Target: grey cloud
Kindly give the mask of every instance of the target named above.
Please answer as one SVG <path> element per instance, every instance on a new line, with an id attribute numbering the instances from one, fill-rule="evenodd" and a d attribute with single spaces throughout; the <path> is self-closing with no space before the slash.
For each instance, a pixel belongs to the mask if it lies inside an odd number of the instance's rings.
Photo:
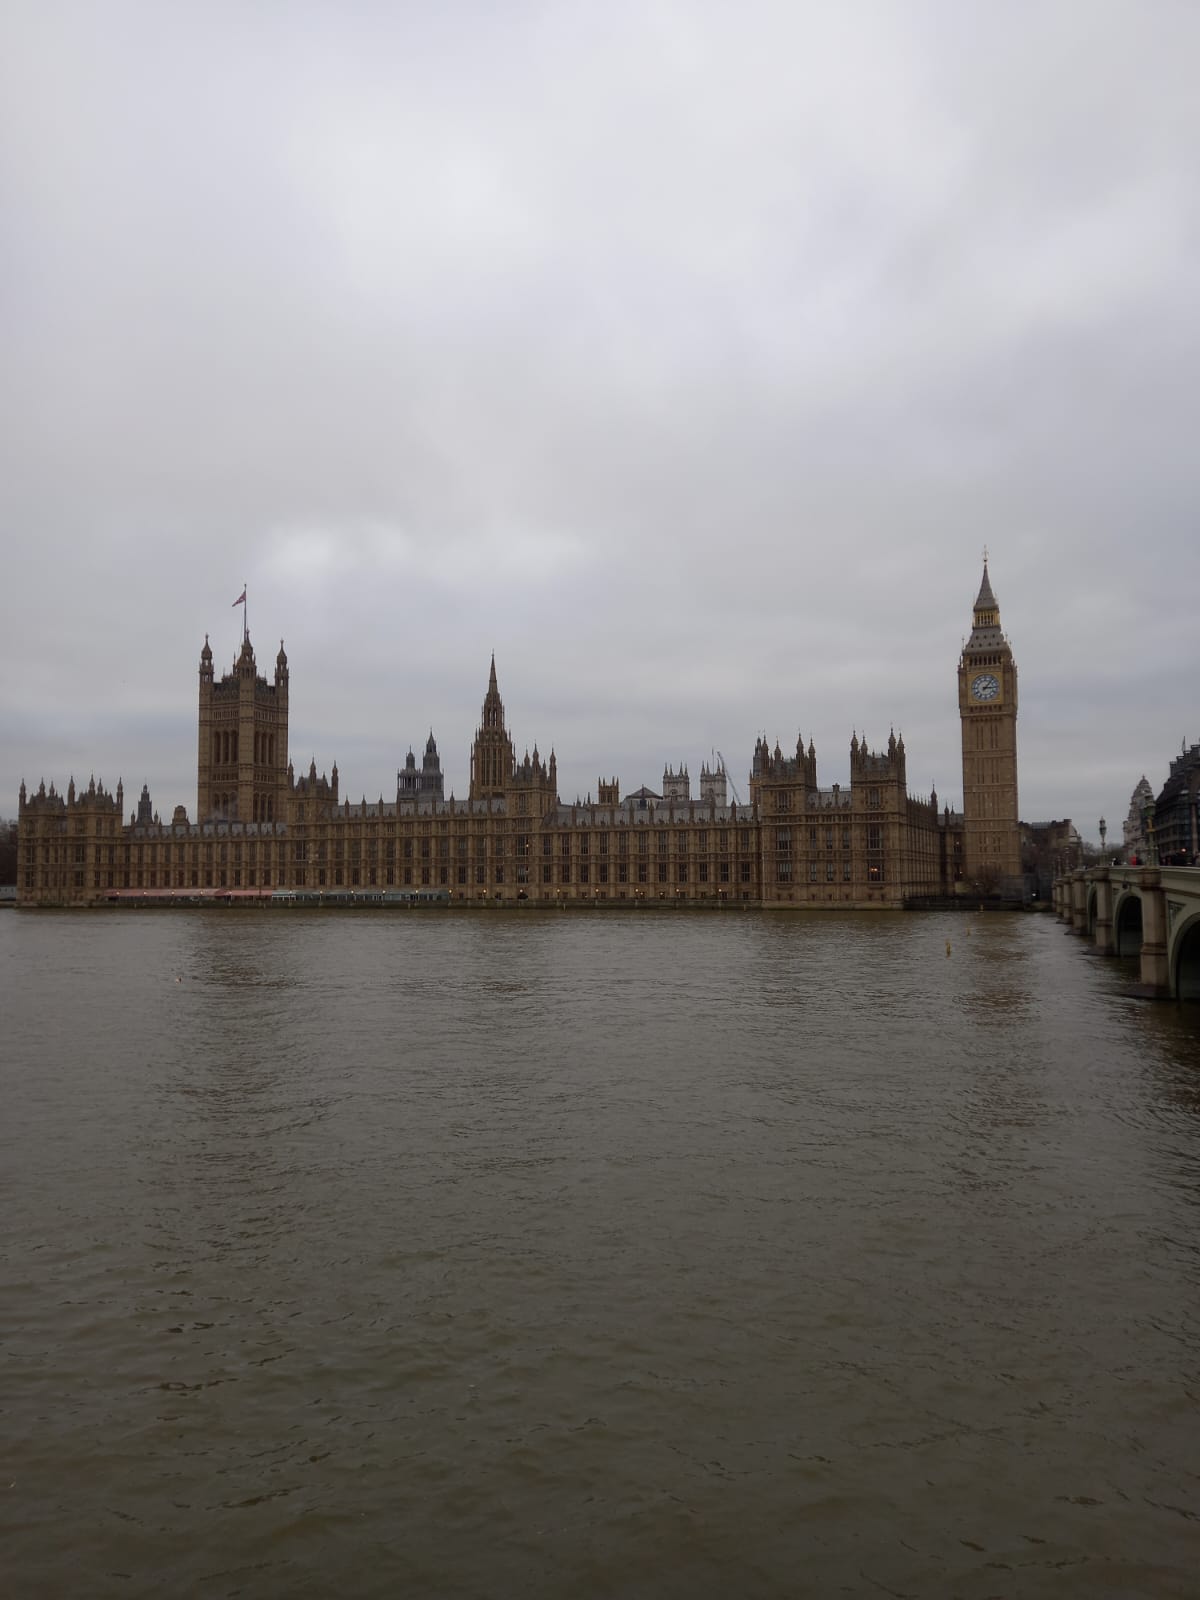
<path id="1" fill-rule="evenodd" d="M 741 778 L 756 734 L 814 737 L 824 776 L 843 777 L 851 728 L 878 742 L 903 727 L 914 788 L 959 791 L 954 667 L 985 545 L 1022 674 L 1022 812 L 1114 817 L 1140 773 L 1159 774 L 1183 733 L 1195 738 L 1195 401 L 1196 112 L 1191 77 L 1200 24 L 1187 7 L 1062 6 L 433 7 L 16 6 L 0 74 L 0 474 L 10 604 L 0 677 L 0 789 L 84 769 L 149 779 L 161 808 L 194 801 L 194 670 L 204 631 L 231 661 L 240 617 L 228 604 L 247 580 L 260 660 L 286 635 L 293 673 L 293 752 L 339 763 L 350 792 L 377 793 L 431 722 L 458 790 L 493 647 L 517 743 L 557 747 L 565 795 L 615 770 L 629 786 L 721 747 Z"/>

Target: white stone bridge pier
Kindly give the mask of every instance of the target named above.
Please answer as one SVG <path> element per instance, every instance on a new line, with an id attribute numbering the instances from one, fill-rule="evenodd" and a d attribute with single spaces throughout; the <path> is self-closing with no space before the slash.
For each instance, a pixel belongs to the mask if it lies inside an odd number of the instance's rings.
<path id="1" fill-rule="evenodd" d="M 1114 867 L 1080 869 L 1055 881 L 1053 895 L 1054 910 L 1071 932 L 1091 941 L 1098 954 L 1140 958 L 1140 982 L 1136 991 L 1152 998 L 1200 1000 L 1200 868 Z"/>

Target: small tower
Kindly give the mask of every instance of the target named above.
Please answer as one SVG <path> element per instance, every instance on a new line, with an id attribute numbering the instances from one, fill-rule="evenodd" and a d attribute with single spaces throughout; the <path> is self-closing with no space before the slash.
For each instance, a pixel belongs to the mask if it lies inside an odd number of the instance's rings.
<path id="1" fill-rule="evenodd" d="M 420 784 L 421 794 L 426 798 L 441 801 L 444 797 L 444 779 L 437 746 L 431 729 L 423 757 Z"/>
<path id="2" fill-rule="evenodd" d="M 811 739 L 806 751 L 801 733 L 798 737 L 795 756 L 785 756 L 777 740 L 773 751 L 762 735 L 756 742 L 750 777 L 750 803 L 765 812 L 803 811 L 817 788 L 817 772 L 815 748 Z"/>
<path id="3" fill-rule="evenodd" d="M 723 766 L 719 762 L 712 770 L 706 764 L 702 764 L 700 779 L 700 799 L 705 803 L 723 809 L 727 804 L 727 777 Z"/>
<path id="4" fill-rule="evenodd" d="M 669 766 L 664 768 L 662 784 L 662 796 L 665 802 L 677 804 L 687 804 L 690 799 L 690 777 L 685 763 L 677 772 Z"/>

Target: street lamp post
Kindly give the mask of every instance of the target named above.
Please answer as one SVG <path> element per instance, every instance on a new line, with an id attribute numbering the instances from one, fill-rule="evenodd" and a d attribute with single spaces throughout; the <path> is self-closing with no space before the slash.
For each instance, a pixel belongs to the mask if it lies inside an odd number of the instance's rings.
<path id="1" fill-rule="evenodd" d="M 1106 820 L 1102 814 L 1099 820 L 1099 829 L 1101 848 L 1101 855 L 1106 858 L 1106 843 L 1107 827 Z"/>

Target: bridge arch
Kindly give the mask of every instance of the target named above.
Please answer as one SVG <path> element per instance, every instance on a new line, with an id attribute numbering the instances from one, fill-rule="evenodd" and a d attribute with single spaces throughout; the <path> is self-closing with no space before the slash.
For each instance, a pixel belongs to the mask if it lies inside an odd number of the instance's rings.
<path id="1" fill-rule="evenodd" d="M 1073 873 L 1056 881 L 1056 902 L 1060 915 L 1071 924 L 1069 930 L 1089 938 L 1100 953 L 1138 959 L 1140 970 L 1136 993 L 1147 998 L 1173 998 L 1200 1003 L 1200 869 L 1114 866 Z"/>
<path id="2" fill-rule="evenodd" d="M 1121 894 L 1114 907 L 1113 920 L 1113 948 L 1116 955 L 1123 957 L 1135 957 L 1140 954 L 1143 940 L 1143 925 L 1141 897 L 1135 892 L 1127 890 Z"/>
<path id="3" fill-rule="evenodd" d="M 1180 1000 L 1200 1001 L 1200 909 L 1185 917 L 1173 932 L 1172 944 L 1171 985 L 1175 997 Z"/>

